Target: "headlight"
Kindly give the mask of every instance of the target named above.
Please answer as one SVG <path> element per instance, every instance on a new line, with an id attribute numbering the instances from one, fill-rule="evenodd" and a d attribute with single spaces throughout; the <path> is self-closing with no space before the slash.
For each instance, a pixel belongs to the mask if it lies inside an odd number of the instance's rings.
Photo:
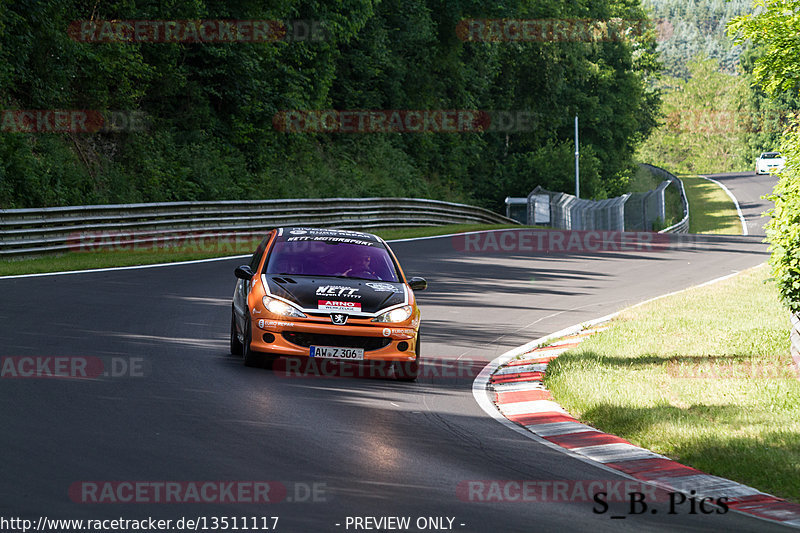
<path id="1" fill-rule="evenodd" d="M 293 306 L 281 301 L 264 295 L 263 300 L 264 307 L 270 312 L 277 315 L 302 318 L 307 316 Z"/>
<path id="2" fill-rule="evenodd" d="M 411 317 L 413 311 L 411 306 L 405 305 L 407 306 L 400 307 L 384 313 L 372 320 L 374 322 L 393 322 L 393 323 L 406 321 L 407 319 Z"/>

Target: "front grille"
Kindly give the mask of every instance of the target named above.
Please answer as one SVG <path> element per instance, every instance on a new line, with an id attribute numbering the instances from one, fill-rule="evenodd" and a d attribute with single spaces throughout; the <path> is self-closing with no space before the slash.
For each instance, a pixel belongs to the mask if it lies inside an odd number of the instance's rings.
<path id="1" fill-rule="evenodd" d="M 385 347 L 389 345 L 392 340 L 388 338 L 355 336 L 320 334 L 297 332 L 282 332 L 283 337 L 289 342 L 302 347 L 309 347 L 313 345 L 320 346 L 348 347 L 353 348 L 362 348 L 366 351 L 374 351 Z"/>

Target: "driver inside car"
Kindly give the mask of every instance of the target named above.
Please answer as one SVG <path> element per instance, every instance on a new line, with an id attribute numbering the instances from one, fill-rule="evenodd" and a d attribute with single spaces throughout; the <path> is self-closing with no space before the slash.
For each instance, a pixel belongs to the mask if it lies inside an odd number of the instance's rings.
<path id="1" fill-rule="evenodd" d="M 364 253 L 357 255 L 352 264 L 352 267 L 344 271 L 342 275 L 348 277 L 355 277 L 371 279 L 376 279 L 376 274 L 370 269 L 371 258 L 368 254 Z"/>

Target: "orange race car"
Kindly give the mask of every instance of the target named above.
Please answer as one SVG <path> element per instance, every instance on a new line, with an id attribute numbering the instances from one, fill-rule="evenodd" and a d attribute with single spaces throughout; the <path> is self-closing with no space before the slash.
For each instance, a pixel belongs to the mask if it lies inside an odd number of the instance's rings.
<path id="1" fill-rule="evenodd" d="M 258 246 L 249 264 L 235 268 L 237 280 L 233 298 L 231 326 L 231 354 L 244 356 L 244 365 L 271 368 L 277 358 L 284 355 L 353 362 L 387 364 L 397 379 L 412 381 L 417 378 L 420 360 L 419 312 L 413 291 L 427 288 L 426 280 L 416 277 L 407 281 L 397 259 L 384 240 L 372 234 L 355 231 L 288 227 L 271 230 Z"/>

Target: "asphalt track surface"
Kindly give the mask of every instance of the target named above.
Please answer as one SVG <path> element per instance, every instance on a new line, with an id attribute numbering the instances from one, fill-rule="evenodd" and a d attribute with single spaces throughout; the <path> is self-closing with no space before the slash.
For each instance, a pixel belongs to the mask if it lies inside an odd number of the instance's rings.
<path id="1" fill-rule="evenodd" d="M 628 502 L 613 503 L 606 514 L 594 514 L 595 502 L 473 501 L 458 489 L 470 480 L 587 481 L 625 479 L 542 445 L 502 426 L 479 409 L 471 393 L 472 378 L 484 363 L 513 347 L 560 329 L 613 312 L 634 303 L 760 264 L 767 258 L 757 217 L 768 205 L 758 197 L 770 191 L 775 178 L 740 174 L 717 176 L 740 199 L 752 236 L 691 238 L 657 251 L 583 251 L 545 254 L 531 251 L 466 252 L 450 237 L 392 244 L 407 274 L 427 277 L 430 289 L 419 294 L 423 315 L 423 356 L 432 362 L 429 369 L 462 363 L 456 377 L 429 372 L 413 384 L 370 378 L 305 376 L 248 368 L 228 353 L 230 305 L 237 259 L 155 268 L 0 280 L 0 356 L 96 356 L 108 361 L 142 358 L 142 375 L 88 379 L 0 379 L 0 472 L 0 517 L 101 518 L 279 516 L 277 531 L 347 531 L 347 517 L 409 516 L 413 527 L 417 517 L 451 517 L 454 531 L 769 531 L 787 528 L 735 513 L 702 515 L 681 507 L 671 516 L 663 502 L 650 503 L 659 513 L 628 514 Z M 287 497 L 271 504 L 145 503 L 76 503 L 69 498 L 69 487 L 79 481 L 274 481 L 287 488 Z M 308 501 L 305 489 L 314 483 L 323 492 Z"/>

